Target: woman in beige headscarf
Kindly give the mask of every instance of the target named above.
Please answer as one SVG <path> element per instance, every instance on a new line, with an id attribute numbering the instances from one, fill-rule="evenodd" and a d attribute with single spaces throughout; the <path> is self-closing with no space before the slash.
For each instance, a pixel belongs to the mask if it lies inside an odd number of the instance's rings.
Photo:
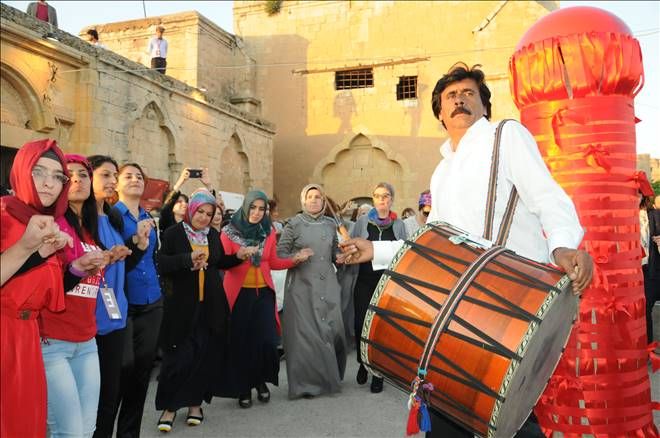
<path id="1" fill-rule="evenodd" d="M 340 392 L 346 363 L 346 344 L 341 309 L 341 293 L 333 263 L 338 252 L 336 226 L 333 220 L 324 215 L 325 199 L 321 185 L 309 184 L 302 189 L 301 196 L 302 212 L 289 221 L 282 232 L 277 248 L 279 257 L 289 257 L 303 248 L 312 248 L 314 255 L 305 262 L 288 270 L 284 298 L 284 310 L 282 319 L 283 337 L 290 399 L 315 396 L 325 393 Z"/>

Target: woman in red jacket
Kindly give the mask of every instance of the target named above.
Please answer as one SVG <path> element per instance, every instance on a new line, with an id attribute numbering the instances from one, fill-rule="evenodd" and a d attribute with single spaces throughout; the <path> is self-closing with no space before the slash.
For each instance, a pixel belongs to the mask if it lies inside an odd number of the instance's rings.
<path id="1" fill-rule="evenodd" d="M 67 271 L 63 276 L 63 261 L 54 253 L 64 247 L 65 242 L 72 244 L 71 237 L 60 231 L 54 220 L 63 215 L 67 207 L 67 196 L 69 184 L 64 156 L 54 140 L 39 140 L 24 145 L 17 153 L 10 174 L 10 182 L 16 196 L 2 196 L 0 213 L 2 225 L 1 229 L 0 250 L 3 254 L 2 263 L 5 272 L 5 256 L 21 245 L 23 233 L 29 234 L 34 227 L 53 230 L 45 241 L 38 245 L 29 245 L 25 254 L 23 266 L 10 276 L 4 274 L 0 295 L 1 324 L 0 335 L 1 354 L 0 359 L 1 390 L 0 405 L 0 437 L 42 437 L 46 435 L 46 379 L 40 345 L 37 318 L 41 310 L 60 311 L 64 309 L 64 293 L 65 283 L 73 285 L 80 280 L 79 275 L 93 269 L 89 256 L 80 257 L 71 263 L 73 275 Z M 72 283 L 67 279 L 71 275 L 76 278 Z"/>
<path id="2" fill-rule="evenodd" d="M 271 398 L 266 382 L 278 385 L 279 359 L 277 351 L 279 327 L 271 269 L 278 270 L 290 268 L 308 259 L 313 253 L 306 247 L 289 259 L 279 259 L 276 254 L 276 240 L 269 217 L 266 212 L 268 199 L 262 191 L 251 191 L 245 197 L 242 208 L 233 215 L 231 221 L 222 231 L 221 239 L 226 255 L 235 254 L 241 247 L 250 247 L 250 256 L 246 261 L 235 267 L 227 270 L 224 277 L 224 286 L 231 312 L 231 322 L 228 369 L 223 378 L 222 388 L 219 392 L 221 396 L 238 397 L 240 407 L 249 408 L 252 404 L 252 388 L 256 388 L 259 401 L 266 403 Z"/>

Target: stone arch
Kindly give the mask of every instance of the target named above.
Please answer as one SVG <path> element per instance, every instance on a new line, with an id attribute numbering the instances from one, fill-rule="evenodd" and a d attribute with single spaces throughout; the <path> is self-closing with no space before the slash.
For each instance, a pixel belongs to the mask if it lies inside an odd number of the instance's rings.
<path id="1" fill-rule="evenodd" d="M 134 161 L 144 166 L 147 173 L 150 177 L 166 180 L 172 183 L 182 168 L 177 158 L 175 137 L 160 106 L 154 101 L 150 101 L 143 108 L 139 116 L 130 125 L 128 132 L 128 145 L 120 160 L 125 161 Z"/>
<path id="2" fill-rule="evenodd" d="M 55 129 L 56 125 L 55 117 L 52 111 L 48 106 L 43 104 L 35 86 L 31 83 L 27 76 L 5 63 L 0 63 L 2 110 L 2 125 L 43 133 L 48 133 Z"/>
<path id="3" fill-rule="evenodd" d="M 245 151 L 243 142 L 237 132 L 234 132 L 222 152 L 220 158 L 219 186 L 222 191 L 241 193 L 245 193 L 251 188 L 251 180 L 249 166 L 249 158 Z"/>
<path id="4" fill-rule="evenodd" d="M 326 157 L 316 165 L 313 175 L 312 180 L 321 182 L 331 196 L 340 202 L 351 199 L 362 198 L 370 198 L 373 186 L 381 181 L 389 182 L 394 186 L 396 193 L 395 200 L 408 191 L 410 168 L 404 157 L 396 153 L 384 142 L 376 137 L 361 133 L 347 138 L 330 150 Z"/>

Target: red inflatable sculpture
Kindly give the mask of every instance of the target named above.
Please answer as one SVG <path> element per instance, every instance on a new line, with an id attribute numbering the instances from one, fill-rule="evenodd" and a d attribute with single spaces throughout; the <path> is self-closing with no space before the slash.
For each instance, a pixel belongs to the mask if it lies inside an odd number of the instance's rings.
<path id="1" fill-rule="evenodd" d="M 523 37 L 510 61 L 510 83 L 514 100 L 521 112 L 521 122 L 534 134 L 542 154 L 554 177 L 574 201 L 585 233 L 582 245 L 593 257 L 595 264 L 594 282 L 583 294 L 577 319 L 563 356 L 535 410 L 545 434 L 562 431 L 564 437 L 575 437 L 584 434 L 599 437 L 655 437 L 659 435 L 653 423 L 645 326 L 645 303 L 642 278 L 638 212 L 639 204 L 636 159 L 635 119 L 633 100 L 643 85 L 643 70 L 640 46 L 625 23 L 608 12 L 593 7 L 575 7 L 555 11 L 537 22 Z"/>

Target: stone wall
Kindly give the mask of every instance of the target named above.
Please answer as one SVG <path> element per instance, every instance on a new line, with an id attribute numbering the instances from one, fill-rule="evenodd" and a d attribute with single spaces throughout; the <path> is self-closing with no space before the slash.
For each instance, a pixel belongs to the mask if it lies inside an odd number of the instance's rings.
<path id="1" fill-rule="evenodd" d="M 108 49 L 144 66 L 150 67 L 150 55 L 147 51 L 148 42 L 155 34 L 156 27 L 160 25 L 166 28 L 163 37 L 168 41 L 167 67 L 166 74 L 194 87 L 206 89 L 209 96 L 229 102 L 234 99 L 243 105 L 245 98 L 251 98 L 254 103 L 243 108 L 258 115 L 258 101 L 254 93 L 255 77 L 254 62 L 242 51 L 240 39 L 222 29 L 204 16 L 195 11 L 180 13 L 120 22 L 90 25 L 81 30 L 80 37 L 86 38 L 87 29 L 96 29 L 100 40 Z"/>
<path id="2" fill-rule="evenodd" d="M 650 181 L 660 181 L 660 158 L 651 157 L 651 154 L 637 154 L 637 169 L 646 172 L 647 176 Z"/>
<path id="3" fill-rule="evenodd" d="M 213 184 L 223 190 L 222 182 L 244 188 L 259 187 L 272 194 L 272 150 L 274 125 L 227 102 L 210 96 L 174 78 L 141 68 L 140 64 L 107 50 L 97 49 L 78 38 L 57 29 L 52 30 L 54 39 L 43 38 L 51 30 L 47 24 L 36 20 L 2 3 L 0 48 L 2 75 L 2 145 L 16 149 L 29 140 L 46 137 L 55 138 L 66 151 L 88 155 L 100 153 L 113 155 L 119 161 L 136 161 L 144 165 L 149 176 L 174 182 L 182 167 L 209 167 Z M 183 190 L 191 190 L 200 183 L 192 180 Z"/>
<path id="4" fill-rule="evenodd" d="M 245 41 L 247 53 L 257 61 L 257 94 L 262 98 L 262 114 L 279 127 L 275 143 L 275 192 L 281 200 L 283 215 L 298 210 L 298 194 L 301 187 L 311 181 L 323 183 L 330 195 L 339 201 L 370 196 L 372 187 L 380 180 L 392 182 L 397 190 L 394 209 L 399 212 L 406 207 L 415 207 L 419 193 L 427 188 L 432 173 L 440 158 L 439 147 L 447 135 L 430 109 L 431 94 L 437 80 L 457 61 L 482 65 L 492 92 L 493 119 L 519 116 L 510 96 L 507 71 L 509 56 L 524 33 L 535 21 L 558 7 L 558 2 L 468 1 L 455 2 L 401 1 L 284 1 L 278 13 L 267 15 L 264 2 L 234 1 L 234 31 Z M 335 90 L 335 71 L 370 66 L 373 70 L 374 87 L 345 90 Z M 401 76 L 417 76 L 418 95 L 416 99 L 396 100 L 396 87 Z"/>

